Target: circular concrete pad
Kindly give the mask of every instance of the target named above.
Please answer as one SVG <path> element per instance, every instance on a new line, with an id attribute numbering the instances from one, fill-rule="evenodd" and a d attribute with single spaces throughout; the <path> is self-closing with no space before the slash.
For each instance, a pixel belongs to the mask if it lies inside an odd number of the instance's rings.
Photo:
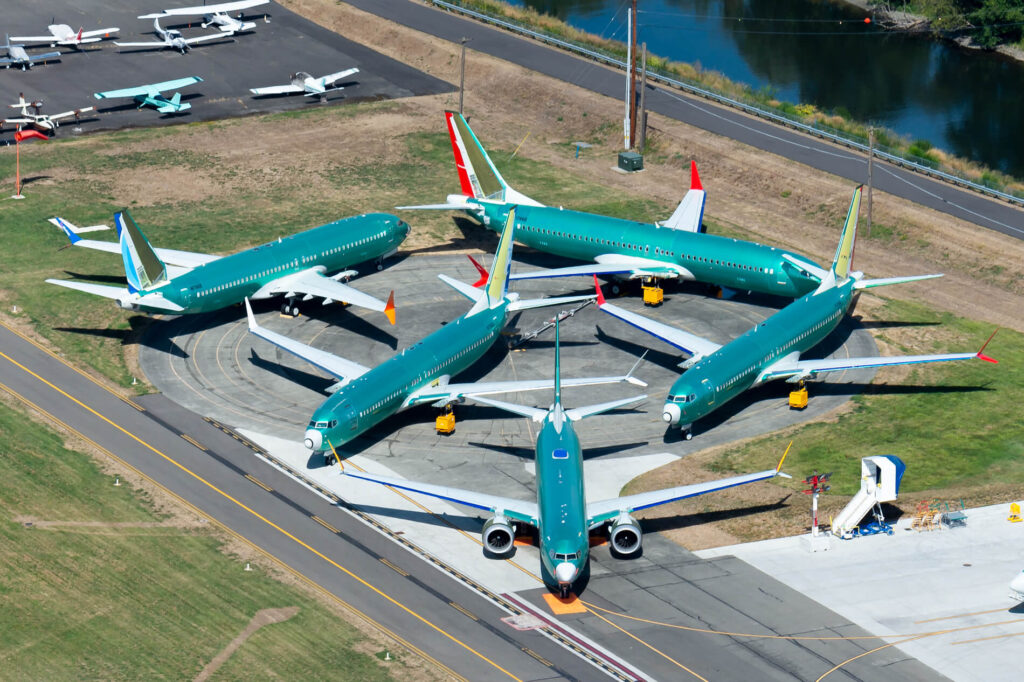
<path id="1" fill-rule="evenodd" d="M 650 399 L 639 407 L 589 419 L 577 426 L 586 458 L 668 452 L 683 456 L 698 449 L 764 433 L 819 416 L 843 403 L 874 375 L 872 370 L 836 373 L 823 382 L 810 384 L 811 405 L 802 412 L 788 408 L 789 383 L 775 382 L 748 392 L 697 424 L 693 441 L 684 441 L 661 421 L 662 402 L 678 373 L 679 354 L 672 348 L 590 306 L 562 324 L 562 377 L 602 376 L 625 373 L 646 349 L 651 349 L 636 375 L 650 384 L 647 390 L 625 384 L 566 389 L 563 400 L 569 408 L 647 392 Z M 334 380 L 301 360 L 248 333 L 243 307 L 237 306 L 215 314 L 172 318 L 152 324 L 143 341 L 139 360 L 149 380 L 175 402 L 227 424 L 299 442 L 313 410 L 325 399 Z M 472 283 L 477 273 L 464 255 L 419 255 L 393 261 L 380 273 L 367 263 L 351 285 L 382 298 L 394 288 L 399 323 L 393 328 L 380 313 L 313 300 L 303 304 L 303 315 L 295 319 L 280 316 L 280 299 L 258 303 L 254 309 L 261 325 L 372 368 L 467 311 L 471 303 L 435 277 L 442 272 Z M 406 477 L 517 497 L 532 491 L 533 477 L 526 464 L 532 463 L 536 425 L 498 410 L 468 403 L 457 407 L 457 430 L 451 437 L 434 433 L 435 409 L 425 405 L 394 415 L 349 445 L 347 451 L 375 457 Z M 785 300 L 743 296 L 725 300 L 708 297 L 703 286 L 669 285 L 663 306 L 645 309 L 636 295 L 616 299 L 616 303 L 724 344 L 774 312 Z M 553 331 L 549 330 L 512 353 L 499 344 L 455 381 L 549 378 L 553 370 Z M 878 354 L 872 336 L 849 319 L 823 343 L 817 355 L 860 356 Z M 524 298 L 591 293 L 583 278 L 523 281 L 512 285 Z M 510 323 L 525 332 L 541 325 L 562 308 L 525 311 Z M 544 407 L 552 400 L 549 390 L 499 396 L 503 400 Z M 309 466 L 322 466 L 322 457 L 310 457 Z"/>

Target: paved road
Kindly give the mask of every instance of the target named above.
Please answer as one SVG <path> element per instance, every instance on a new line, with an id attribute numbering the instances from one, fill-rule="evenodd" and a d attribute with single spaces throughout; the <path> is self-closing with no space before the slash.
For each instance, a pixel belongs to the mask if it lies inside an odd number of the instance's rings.
<path id="1" fill-rule="evenodd" d="M 0 387 L 59 425 L 89 441 L 148 478 L 197 511 L 278 560 L 304 580 L 318 586 L 453 675 L 472 680 L 605 679 L 600 670 L 536 630 L 519 631 L 500 621 L 511 614 L 375 530 L 346 510 L 319 497 L 258 457 L 239 441 L 158 394 L 127 402 L 107 390 L 99 390 L 92 379 L 0 324 Z"/>
<path id="2" fill-rule="evenodd" d="M 1 105 L 17 102 L 19 91 L 29 100 L 43 100 L 42 113 L 57 113 L 93 105 L 98 111 L 85 113 L 80 124 L 64 122 L 58 134 L 69 135 L 77 125 L 84 133 L 135 126 L 158 126 L 320 106 L 317 98 L 299 96 L 253 97 L 248 88 L 287 83 L 292 72 L 305 71 L 316 77 L 358 66 L 360 72 L 342 83 L 345 89 L 327 94 L 328 104 L 434 94 L 452 90 L 449 84 L 319 26 L 273 2 L 252 12 L 257 27 L 251 32 L 197 46 L 185 55 L 168 49 L 118 48 L 110 41 L 85 46 L 82 52 L 60 47 L 64 53 L 59 60 L 37 66 L 28 71 L 0 69 L 0 118 L 14 112 Z M 3 29 L 14 35 L 43 35 L 51 19 L 87 30 L 119 26 L 119 41 L 143 42 L 154 39 L 151 21 L 137 19 L 142 4 L 133 0 L 82 0 L 73 4 L 62 0 L 37 0 L 5 4 Z M 150 108 L 139 110 L 131 100 L 95 100 L 92 93 L 181 78 L 192 74 L 205 80 L 182 91 L 183 100 L 193 104 L 189 112 L 162 115 Z M 180 28 L 187 38 L 217 32 L 193 25 Z M 164 19 L 163 26 L 176 26 L 176 21 Z M 11 140 L 9 127 L 0 140 Z M 32 49 L 30 53 L 52 50 Z M 153 2 L 150 9 L 163 5 Z M 263 21 L 265 9 L 269 23 Z"/>
<path id="3" fill-rule="evenodd" d="M 412 0 L 346 0 L 353 6 L 420 31 L 454 42 L 466 37 L 471 39 L 471 48 L 604 95 L 618 99 L 622 97 L 624 84 L 623 76 L 607 68 L 510 33 L 442 11 Z M 652 86 L 647 94 L 647 106 L 652 111 L 706 130 L 860 183 L 867 180 L 867 157 L 842 148 L 676 91 Z M 1017 238 L 1024 238 L 1024 210 L 879 161 L 876 165 L 874 184 L 878 189 Z"/>

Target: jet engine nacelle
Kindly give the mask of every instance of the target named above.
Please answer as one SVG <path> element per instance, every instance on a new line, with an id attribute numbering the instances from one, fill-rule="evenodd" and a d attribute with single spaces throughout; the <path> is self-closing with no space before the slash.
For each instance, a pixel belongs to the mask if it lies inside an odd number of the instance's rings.
<path id="1" fill-rule="evenodd" d="M 642 543 L 642 532 L 637 521 L 624 512 L 612 524 L 610 530 L 610 542 L 616 553 L 625 556 L 634 555 L 640 551 Z"/>
<path id="2" fill-rule="evenodd" d="M 497 515 L 485 522 L 482 532 L 482 540 L 487 550 L 496 555 L 505 555 L 510 554 L 514 546 L 515 531 L 507 518 L 502 515 Z"/>

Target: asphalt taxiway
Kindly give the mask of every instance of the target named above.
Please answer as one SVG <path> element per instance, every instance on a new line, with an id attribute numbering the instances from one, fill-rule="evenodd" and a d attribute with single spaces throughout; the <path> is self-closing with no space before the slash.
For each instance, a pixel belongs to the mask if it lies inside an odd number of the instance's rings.
<path id="1" fill-rule="evenodd" d="M 4 9 L 5 30 L 13 35 L 44 35 L 51 20 L 88 30 L 116 26 L 121 29 L 116 38 L 83 46 L 80 50 L 62 46 L 59 60 L 37 65 L 26 71 L 15 69 L 0 70 L 0 104 L 16 103 L 21 92 L 27 100 L 43 100 L 42 112 L 50 114 L 92 106 L 97 110 L 83 113 L 81 122 L 63 121 L 57 135 L 132 127 L 154 126 L 229 118 L 255 113 L 276 112 L 321 105 L 318 97 L 292 96 L 254 97 L 248 88 L 286 84 L 293 73 L 304 70 L 316 78 L 357 66 L 361 71 L 339 83 L 345 89 L 326 94 L 327 104 L 434 94 L 454 89 L 447 83 L 309 21 L 275 3 L 249 10 L 246 18 L 257 23 L 254 30 L 196 46 L 184 55 L 172 49 L 118 48 L 112 41 L 139 42 L 155 40 L 152 21 L 135 18 L 161 5 L 153 2 L 149 10 L 131 0 L 87 0 L 71 4 L 54 0 L 40 0 L 30 3 L 12 3 Z M 95 100 L 93 93 L 177 79 L 197 75 L 204 81 L 181 90 L 182 100 L 191 103 L 191 109 L 179 114 L 161 114 L 148 107 L 139 110 L 131 99 Z M 200 29 L 201 17 L 169 17 L 161 20 L 162 27 L 179 27 L 186 38 L 218 32 L 215 28 Z M 29 54 L 52 50 L 46 48 L 28 48 Z M 9 129 L 0 140 L 12 140 Z"/>

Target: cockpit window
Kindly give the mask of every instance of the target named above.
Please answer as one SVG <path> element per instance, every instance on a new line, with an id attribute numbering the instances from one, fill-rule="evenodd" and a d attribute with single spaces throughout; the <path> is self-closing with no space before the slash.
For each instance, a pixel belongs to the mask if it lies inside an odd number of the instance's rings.
<path id="1" fill-rule="evenodd" d="M 578 559 L 578 553 L 555 553 L 554 556 L 555 560 L 562 561 L 572 561 Z"/>
<path id="2" fill-rule="evenodd" d="M 552 455 L 554 459 L 568 459 L 568 454 L 567 450 L 559 448 L 560 449 L 554 449 Z"/>
<path id="3" fill-rule="evenodd" d="M 317 421 L 314 428 L 320 429 L 324 429 L 328 428 L 328 422 L 326 421 Z"/>

